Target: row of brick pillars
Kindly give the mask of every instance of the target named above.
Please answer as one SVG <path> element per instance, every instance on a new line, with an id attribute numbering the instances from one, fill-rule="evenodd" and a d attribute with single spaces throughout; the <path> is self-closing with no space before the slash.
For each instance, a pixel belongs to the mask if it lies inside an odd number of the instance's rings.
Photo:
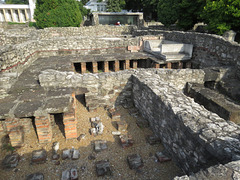
<path id="1" fill-rule="evenodd" d="M 177 63 L 172 63 L 170 62 L 166 64 L 161 65 L 161 64 L 156 63 L 154 64 L 154 68 L 161 68 L 162 65 L 163 68 L 172 69 L 173 68 L 173 64 L 175 65 L 175 69 L 183 69 L 183 61 L 182 63 L 181 61 Z M 186 62 L 185 64 L 185 68 L 191 68 L 191 62 Z"/>
<path id="2" fill-rule="evenodd" d="M 111 71 L 112 69 L 115 73 L 116 72 L 120 70 L 120 61 L 118 60 L 114 61 L 104 61 L 103 64 L 103 69 L 100 70 L 103 70 L 105 72 L 109 72 L 110 70 L 110 63 L 112 63 L 112 67 Z M 92 69 L 90 70 L 94 73 L 99 73 L 97 72 L 101 69 L 98 69 L 98 62 L 90 62 L 92 65 Z M 124 70 L 126 69 L 130 69 L 130 60 L 124 60 L 121 65 L 122 65 L 122 69 Z M 82 74 L 87 72 L 88 68 L 87 70 L 87 63 L 85 62 L 81 62 L 81 72 Z M 131 60 L 133 61 L 132 68 L 135 69 L 138 67 L 138 61 L 136 60 Z"/>

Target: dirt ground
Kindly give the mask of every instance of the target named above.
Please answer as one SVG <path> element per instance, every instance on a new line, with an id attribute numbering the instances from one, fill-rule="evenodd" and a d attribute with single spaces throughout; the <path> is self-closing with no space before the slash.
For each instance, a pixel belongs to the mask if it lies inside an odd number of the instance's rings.
<path id="1" fill-rule="evenodd" d="M 138 179 L 138 180 L 142 179 L 169 180 L 178 175 L 179 176 L 183 174 L 179 168 L 171 161 L 163 163 L 156 162 L 156 158 L 154 158 L 154 154 L 158 151 L 161 151 L 165 148 L 160 144 L 154 145 L 150 145 L 145 141 L 146 136 L 153 134 L 149 128 L 139 128 L 136 124 L 136 118 L 131 116 L 128 112 L 128 110 L 120 107 L 119 111 L 121 115 L 121 119 L 125 120 L 128 124 L 127 134 L 133 135 L 134 145 L 126 149 L 123 149 L 120 144 L 118 136 L 113 136 L 111 131 L 117 131 L 116 126 L 116 122 L 111 119 L 107 111 L 102 108 L 98 108 L 96 112 L 88 112 L 84 105 L 79 102 L 77 104 L 78 134 L 86 134 L 85 138 L 80 141 L 76 140 L 66 140 L 58 125 L 55 125 L 53 129 L 53 138 L 52 142 L 59 142 L 60 144 L 59 153 L 61 154 L 63 149 L 70 149 L 73 147 L 80 150 L 80 160 L 62 160 L 60 157 L 60 165 L 55 165 L 51 159 L 52 153 L 52 143 L 46 144 L 39 144 L 35 130 L 32 128 L 30 132 L 25 135 L 25 146 L 15 151 L 22 157 L 16 169 L 4 170 L 1 166 L 0 171 L 0 180 L 19 180 L 26 179 L 26 176 L 33 173 L 40 172 L 44 174 L 44 180 L 50 180 L 61 179 L 62 171 L 72 167 L 77 167 L 79 179 L 91 180 L 98 179 L 130 180 Z M 89 119 L 96 116 L 100 117 L 104 126 L 104 134 L 94 137 L 88 133 L 91 126 Z M 95 163 L 101 160 L 109 160 L 111 166 L 112 176 L 97 177 L 96 172 Z M 138 171 L 130 169 L 127 162 L 127 155 L 139 153 L 143 160 L 144 166 Z M 42 164 L 31 164 L 32 151 L 40 149 L 45 149 L 48 153 L 48 158 L 46 163 Z M 96 140 L 107 140 L 108 149 L 98 153 L 94 152 L 93 142 Z M 4 157 L 11 152 L 2 148 L 0 152 L 0 159 L 1 161 Z M 93 160 L 89 159 L 89 155 L 93 155 L 97 158 Z"/>

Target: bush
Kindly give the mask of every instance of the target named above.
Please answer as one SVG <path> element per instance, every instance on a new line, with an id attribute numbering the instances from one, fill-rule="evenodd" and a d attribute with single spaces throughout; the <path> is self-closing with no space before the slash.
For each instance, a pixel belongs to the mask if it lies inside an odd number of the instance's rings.
<path id="1" fill-rule="evenodd" d="M 75 0 L 37 0 L 34 18 L 36 21 L 36 25 L 38 28 L 53 27 L 79 27 L 82 20 L 82 16 L 77 3 Z"/>

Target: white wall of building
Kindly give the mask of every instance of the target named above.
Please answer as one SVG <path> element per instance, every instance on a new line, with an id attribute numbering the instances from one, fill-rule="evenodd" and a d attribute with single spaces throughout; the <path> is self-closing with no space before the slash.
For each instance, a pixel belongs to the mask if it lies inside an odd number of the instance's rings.
<path id="1" fill-rule="evenodd" d="M 24 22 L 22 23 L 29 21 L 33 21 L 33 17 L 34 13 L 35 5 L 36 0 L 29 0 L 29 5 L 17 4 L 0 4 L 0 22 Z"/>

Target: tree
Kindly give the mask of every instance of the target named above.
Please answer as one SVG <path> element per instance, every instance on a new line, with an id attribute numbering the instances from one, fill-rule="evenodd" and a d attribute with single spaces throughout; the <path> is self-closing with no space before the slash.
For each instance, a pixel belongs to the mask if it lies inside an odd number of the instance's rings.
<path id="1" fill-rule="evenodd" d="M 206 6 L 204 8 L 203 12 L 200 17 L 202 17 L 204 22 L 208 25 L 207 27 L 210 31 L 221 35 L 226 31 L 231 29 L 237 31 L 239 31 L 240 25 L 240 1 L 238 0 L 217 0 L 215 1 L 207 0 Z"/>
<path id="2" fill-rule="evenodd" d="M 163 24 L 168 27 L 173 24 L 178 20 L 178 6 L 180 2 L 180 0 L 159 0 L 159 2 L 157 8 L 158 16 L 158 20 Z"/>
<path id="3" fill-rule="evenodd" d="M 178 18 L 177 25 L 180 28 L 186 30 L 192 29 L 195 24 L 201 21 L 200 15 L 202 12 L 205 5 L 205 0 L 197 0 L 193 1 L 191 0 L 180 0 L 182 1 L 178 4 L 177 9 Z"/>
<path id="4" fill-rule="evenodd" d="M 8 4 L 28 4 L 28 0 L 6 0 L 5 3 Z"/>
<path id="5" fill-rule="evenodd" d="M 126 4 L 125 8 L 128 10 L 143 12 L 144 14 L 144 18 L 147 19 L 149 18 L 147 17 L 150 17 L 154 19 L 157 19 L 157 10 L 158 0 L 126 0 Z"/>
<path id="6" fill-rule="evenodd" d="M 36 7 L 34 15 L 34 19 L 36 20 L 36 25 L 38 28 L 53 27 L 70 27 L 68 26 L 76 27 L 80 26 L 80 24 L 82 20 L 82 16 L 77 3 L 75 0 L 37 0 Z"/>
<path id="7" fill-rule="evenodd" d="M 159 0 L 158 7 L 158 18 L 164 25 L 168 27 L 172 24 L 176 23 L 178 27 L 182 29 L 187 30 L 191 29 L 194 25 L 195 24 L 200 21 L 200 15 L 202 12 L 203 8 L 205 4 L 205 0 L 198 0 L 194 1 L 190 0 Z"/>
<path id="8" fill-rule="evenodd" d="M 86 16 L 90 13 L 90 9 L 87 9 L 85 8 L 83 3 L 81 2 L 83 1 L 78 1 L 79 10 L 80 10 L 82 17 Z"/>
<path id="9" fill-rule="evenodd" d="M 107 11 L 110 12 L 121 12 L 122 10 L 125 6 L 125 0 L 108 0 L 107 3 Z"/>

